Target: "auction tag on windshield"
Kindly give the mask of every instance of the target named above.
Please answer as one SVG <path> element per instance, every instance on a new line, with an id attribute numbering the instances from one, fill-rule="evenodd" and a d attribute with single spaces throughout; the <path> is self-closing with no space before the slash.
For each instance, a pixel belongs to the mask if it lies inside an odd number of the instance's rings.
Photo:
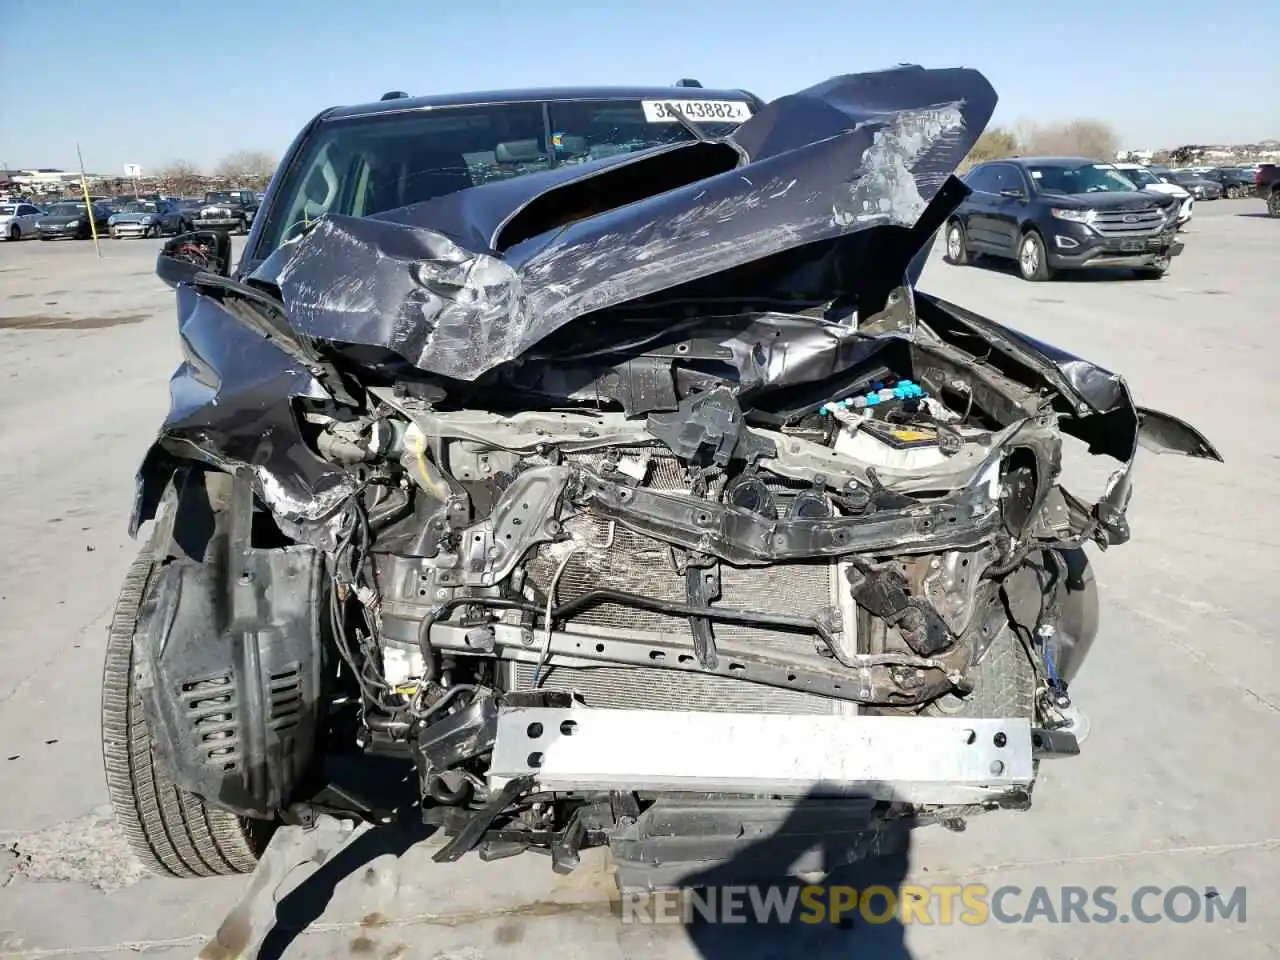
<path id="1" fill-rule="evenodd" d="M 718 122 L 741 123 L 752 117 L 750 105 L 744 101 L 700 100 L 644 100 L 641 105 L 647 122 L 677 122 L 677 112 L 695 123 L 702 122 Z"/>

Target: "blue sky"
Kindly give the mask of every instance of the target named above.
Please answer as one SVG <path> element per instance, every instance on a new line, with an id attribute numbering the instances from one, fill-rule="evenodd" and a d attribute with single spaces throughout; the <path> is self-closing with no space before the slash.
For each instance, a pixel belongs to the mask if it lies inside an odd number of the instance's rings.
<path id="1" fill-rule="evenodd" d="M 1093 115 L 1112 122 L 1130 147 L 1280 137 L 1280 23 L 1273 0 L 1126 2 L 1067 0 L 1049 5 L 1010 0 L 861 2 L 826 0 L 582 0 L 447 2 L 436 0 L 222 0 L 213 4 L 164 0 L 0 0 L 0 34 L 8 38 L 0 72 L 0 164 L 75 168 L 77 140 L 93 172 L 113 172 L 130 161 L 151 169 L 180 157 L 208 167 L 234 148 L 282 151 L 302 124 L 326 106 L 372 100 L 391 88 L 421 93 L 572 83 L 665 83 L 690 75 L 708 86 L 747 87 L 768 100 L 836 74 L 911 62 L 932 66 L 972 66 L 985 72 L 1001 96 L 997 122 Z"/>

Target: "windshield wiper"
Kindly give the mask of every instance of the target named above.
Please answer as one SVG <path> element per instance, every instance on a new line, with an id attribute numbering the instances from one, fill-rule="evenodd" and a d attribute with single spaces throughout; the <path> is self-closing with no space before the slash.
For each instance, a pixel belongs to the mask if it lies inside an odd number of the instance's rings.
<path id="1" fill-rule="evenodd" d="M 691 120 L 684 115 L 683 111 L 675 108 L 674 105 L 669 105 L 668 111 L 686 131 L 687 131 L 697 140 L 704 143 L 709 142 L 713 139 Z"/>
<path id="2" fill-rule="evenodd" d="M 732 134 L 722 137 L 712 137 L 691 120 L 680 110 L 669 106 L 669 112 L 683 128 L 687 131 L 700 143 L 724 143 L 733 148 L 738 155 L 740 164 L 750 163 L 750 159 L 747 153 L 733 138 Z"/>

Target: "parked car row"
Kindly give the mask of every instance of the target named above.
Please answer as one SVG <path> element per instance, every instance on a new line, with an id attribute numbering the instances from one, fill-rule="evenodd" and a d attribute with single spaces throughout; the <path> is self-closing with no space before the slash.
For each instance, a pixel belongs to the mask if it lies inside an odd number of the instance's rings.
<path id="1" fill-rule="evenodd" d="M 10 241 L 38 237 L 42 240 L 65 239 L 88 239 L 94 235 L 118 238 L 147 238 L 179 234 L 195 229 L 231 230 L 245 234 L 251 225 L 258 206 L 258 195 L 251 190 L 211 191 L 202 198 L 184 198 L 149 195 L 138 197 L 89 197 L 88 205 L 81 199 L 58 200 L 43 206 L 27 202 L 0 203 L 0 236 Z"/>
<path id="2" fill-rule="evenodd" d="M 1203 171 L 1200 175 L 1219 184 L 1222 190 L 1222 195 L 1230 199 L 1236 199 L 1255 195 L 1256 175 L 1256 170 L 1249 168 L 1215 168 Z"/>
<path id="3" fill-rule="evenodd" d="M 1185 245 L 1176 235 L 1192 220 L 1196 201 L 1257 195 L 1267 200 L 1269 214 L 1280 217 L 1280 177 L 1274 165 L 1262 165 L 1256 170 L 1245 168 L 1212 168 L 1197 172 L 1154 165 L 1099 162 L 1084 157 L 1021 157 L 978 163 L 963 178 L 973 192 L 948 219 L 944 232 L 946 262 L 963 266 L 982 256 L 1013 261 L 1024 280 L 1045 281 L 1062 271 L 1104 267 L 1130 269 L 1143 278 L 1162 278 Z"/>

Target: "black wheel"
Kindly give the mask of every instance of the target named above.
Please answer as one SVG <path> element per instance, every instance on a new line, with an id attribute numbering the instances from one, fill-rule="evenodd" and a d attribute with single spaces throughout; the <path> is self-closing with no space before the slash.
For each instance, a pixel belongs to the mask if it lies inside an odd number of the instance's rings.
<path id="1" fill-rule="evenodd" d="M 243 218 L 238 221 L 235 233 L 238 235 L 246 235 L 249 229 L 247 221 Z"/>
<path id="2" fill-rule="evenodd" d="M 201 799 L 174 785 L 156 760 L 147 723 L 133 679 L 133 640 L 139 610 L 150 583 L 154 562 L 146 549 L 128 570 L 110 625 L 103 676 L 101 731 L 106 781 L 115 816 L 136 856 L 153 873 L 182 878 L 251 873 L 275 826 L 271 823 L 247 819 L 206 805 Z"/>
<path id="3" fill-rule="evenodd" d="M 967 265 L 969 261 L 969 255 L 967 247 L 967 237 L 962 223 L 958 220 L 953 220 L 948 224 L 945 236 L 945 242 L 946 248 L 944 258 L 946 262 L 956 265 Z"/>
<path id="4" fill-rule="evenodd" d="M 12 241 L 16 241 L 21 239 L 21 232 L 18 225 L 15 224 L 10 226 L 8 233 L 8 239 Z"/>
<path id="5" fill-rule="evenodd" d="M 1052 280 L 1053 272 L 1048 263 L 1046 251 L 1042 240 L 1037 232 L 1031 230 L 1023 234 L 1019 242 L 1017 262 L 1020 275 L 1024 280 L 1038 282 Z"/>

